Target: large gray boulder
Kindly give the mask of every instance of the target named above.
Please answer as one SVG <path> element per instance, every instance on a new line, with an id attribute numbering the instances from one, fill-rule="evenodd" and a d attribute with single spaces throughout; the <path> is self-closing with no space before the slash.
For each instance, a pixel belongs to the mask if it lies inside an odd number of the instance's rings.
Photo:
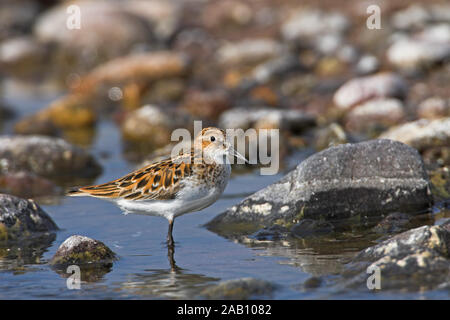
<path id="1" fill-rule="evenodd" d="M 417 150 L 402 143 L 390 140 L 373 140 L 355 144 L 346 144 L 326 149 L 309 157 L 279 181 L 255 193 L 216 217 L 206 225 L 210 230 L 226 236 L 248 234 L 260 228 L 277 224 L 288 228 L 303 219 L 312 219 L 326 221 L 343 221 L 362 222 L 367 217 L 373 216 L 377 217 L 390 212 L 399 211 L 406 213 L 421 211 L 429 207 L 432 202 L 430 183 L 421 158 Z"/>

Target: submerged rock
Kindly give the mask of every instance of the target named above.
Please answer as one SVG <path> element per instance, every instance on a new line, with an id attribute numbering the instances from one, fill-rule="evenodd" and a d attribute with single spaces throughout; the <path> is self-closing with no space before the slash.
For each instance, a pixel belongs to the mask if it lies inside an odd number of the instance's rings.
<path id="1" fill-rule="evenodd" d="M 199 295 L 207 299 L 239 300 L 261 298 L 267 298 L 271 297 L 276 288 L 276 286 L 267 281 L 251 278 L 242 278 L 233 280 L 223 281 L 218 284 L 203 290 Z"/>
<path id="2" fill-rule="evenodd" d="M 48 177 L 66 177 L 70 176 L 87 177 L 92 177 L 100 174 L 101 168 L 95 159 L 85 151 L 68 143 L 62 139 L 42 136 L 0 136 L 0 172 L 29 171 L 41 176 Z"/>
<path id="3" fill-rule="evenodd" d="M 366 217 L 375 216 L 395 211 L 416 212 L 429 208 L 433 200 L 430 191 L 430 183 L 421 158 L 415 149 L 399 142 L 388 140 L 373 140 L 367 142 L 341 145 L 324 150 L 311 156 L 298 165 L 296 169 L 289 173 L 279 181 L 253 194 L 207 223 L 209 229 L 223 235 L 248 234 L 260 228 L 278 224 L 289 227 L 303 219 L 311 219 L 331 222 L 348 221 L 360 224 Z"/>
<path id="4" fill-rule="evenodd" d="M 411 291 L 437 289 L 441 286 L 448 286 L 450 282 L 450 230 L 444 226 L 423 226 L 397 235 L 372 247 L 367 248 L 358 254 L 351 262 L 343 274 L 345 287 L 367 289 L 368 270 L 380 269 L 380 290 L 388 290 Z"/>
<path id="5" fill-rule="evenodd" d="M 0 241 L 16 241 L 43 235 L 54 233 L 58 228 L 48 214 L 41 209 L 33 200 L 27 200 L 6 194 L 0 194 Z"/>
<path id="6" fill-rule="evenodd" d="M 402 78 L 395 74 L 391 73 L 378 73 L 378 74 L 357 78 L 350 80 L 341 86 L 336 92 L 333 98 L 335 105 L 341 109 L 345 110 L 373 98 L 385 98 L 389 97 L 402 99 L 406 96 L 407 90 L 406 84 Z"/>
<path id="7" fill-rule="evenodd" d="M 102 242 L 80 235 L 72 235 L 62 243 L 50 261 L 50 265 L 95 264 L 111 264 L 116 258 L 116 254 Z"/>

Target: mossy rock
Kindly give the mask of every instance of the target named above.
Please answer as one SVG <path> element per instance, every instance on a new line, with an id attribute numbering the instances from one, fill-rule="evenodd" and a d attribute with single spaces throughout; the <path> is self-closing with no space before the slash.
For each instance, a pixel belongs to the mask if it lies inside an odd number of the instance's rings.
<path id="1" fill-rule="evenodd" d="M 75 265 L 92 264 L 99 264 L 104 265 L 113 264 L 111 263 L 117 259 L 115 253 L 100 241 L 79 235 L 73 235 L 64 241 L 60 246 L 51 260 L 49 264 L 56 266 L 77 264 Z"/>

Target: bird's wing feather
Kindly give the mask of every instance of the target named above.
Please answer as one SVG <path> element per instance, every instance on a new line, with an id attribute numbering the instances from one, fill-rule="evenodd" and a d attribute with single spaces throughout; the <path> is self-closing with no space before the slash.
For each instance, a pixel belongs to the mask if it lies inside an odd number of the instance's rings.
<path id="1" fill-rule="evenodd" d="M 68 193 L 69 196 L 91 196 L 100 198 L 111 199 L 144 200 L 163 200 L 174 199 L 181 186 L 184 179 L 192 175 L 193 170 L 191 165 L 192 161 L 185 161 L 187 156 L 183 155 L 173 159 L 168 159 L 155 163 L 133 172 L 121 178 L 102 184 L 84 187 L 79 188 Z"/>

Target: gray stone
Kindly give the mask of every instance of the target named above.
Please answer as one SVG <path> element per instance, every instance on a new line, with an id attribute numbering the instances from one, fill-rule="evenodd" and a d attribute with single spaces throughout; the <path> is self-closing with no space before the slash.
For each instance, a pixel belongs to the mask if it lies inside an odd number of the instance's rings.
<path id="1" fill-rule="evenodd" d="M 101 169 L 99 165 L 94 158 L 82 149 L 68 143 L 62 139 L 43 136 L 0 136 L 0 172 L 4 172 L 29 171 L 41 176 L 48 177 L 59 177 L 57 178 L 72 176 L 93 177 L 100 173 Z"/>
<path id="2" fill-rule="evenodd" d="M 206 225 L 209 229 L 224 235 L 247 234 L 263 227 L 279 224 L 289 227 L 305 218 L 332 222 L 350 218 L 356 223 L 365 217 L 376 216 L 396 211 L 409 212 L 417 212 L 429 207 L 432 202 L 430 183 L 421 158 L 416 150 L 404 144 L 389 140 L 374 140 L 366 142 L 341 145 L 324 150 L 309 157 L 279 181 L 259 191 L 217 216 Z"/>
<path id="3" fill-rule="evenodd" d="M 251 278 L 242 278 L 240 279 L 223 281 L 211 287 L 205 289 L 199 294 L 203 297 L 209 299 L 213 299 L 240 300 L 256 298 L 271 297 L 272 293 L 276 288 L 276 286 L 269 282 L 263 280 Z"/>
<path id="4" fill-rule="evenodd" d="M 52 258 L 50 262 L 51 265 L 59 265 L 82 264 L 90 264 L 94 263 L 99 264 L 111 264 L 116 258 L 116 254 L 102 242 L 80 235 L 73 235 L 66 239 L 60 246 Z"/>
<path id="5" fill-rule="evenodd" d="M 13 241 L 31 238 L 35 236 L 40 236 L 45 233 L 54 233 L 58 228 L 48 214 L 41 209 L 33 200 L 27 200 L 6 194 L 0 194 L 0 241 Z"/>
<path id="6" fill-rule="evenodd" d="M 380 269 L 380 290 L 392 290 L 411 291 L 435 289 L 450 282 L 450 231 L 441 226 L 423 226 L 397 235 L 376 245 L 362 251 L 346 266 L 346 270 L 343 274 L 345 287 L 367 289 L 366 285 L 369 275 L 366 270 Z"/>

